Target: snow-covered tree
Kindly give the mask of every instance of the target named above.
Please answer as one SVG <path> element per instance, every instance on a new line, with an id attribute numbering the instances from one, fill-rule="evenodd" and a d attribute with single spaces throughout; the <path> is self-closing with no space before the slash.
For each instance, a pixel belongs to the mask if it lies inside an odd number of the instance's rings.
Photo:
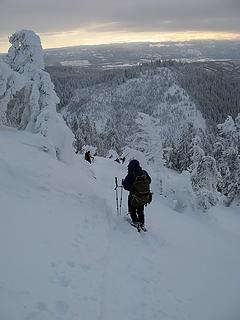
<path id="1" fill-rule="evenodd" d="M 237 137 L 237 129 L 234 121 L 232 117 L 230 116 L 228 116 L 224 123 L 220 124 L 217 125 L 219 131 L 218 132 L 219 136 L 223 138 L 229 145 L 230 146 L 234 146 L 236 145 Z"/>
<path id="2" fill-rule="evenodd" d="M 217 191 L 217 184 L 219 177 L 218 170 L 217 172 L 216 162 L 214 158 L 210 156 L 206 156 L 201 153 L 198 161 L 194 163 L 193 169 L 191 173 L 191 181 L 193 190 L 196 196 L 198 206 L 201 210 L 205 211 L 212 206 L 217 204 L 218 200 Z"/>
<path id="3" fill-rule="evenodd" d="M 205 155 L 205 153 L 201 146 L 202 145 L 201 138 L 199 136 L 195 136 L 192 140 L 192 143 L 190 144 L 191 160 L 192 164 L 189 166 L 190 170 L 191 171 L 192 171 L 198 162 L 202 160 L 202 159 Z"/>
<path id="4" fill-rule="evenodd" d="M 7 114 L 8 106 L 9 102 L 13 99 L 14 95 L 24 87 L 26 81 L 16 72 L 13 71 L 8 64 L 0 60 L 0 125 L 2 124 L 7 125 L 8 123 Z"/>
<path id="5" fill-rule="evenodd" d="M 204 150 L 201 148 L 202 142 L 199 136 L 193 138 L 190 148 L 191 150 L 191 159 L 192 163 L 189 168 L 191 180 L 192 188 L 195 194 L 197 202 L 197 206 L 202 210 L 205 211 L 218 202 L 217 188 L 217 184 L 219 179 L 219 175 L 217 169 L 216 162 L 214 158 L 210 156 L 206 156 Z"/>
<path id="6" fill-rule="evenodd" d="M 6 61 L 10 66 L 13 70 L 21 74 L 30 72 L 31 73 L 40 69 L 44 69 L 44 63 L 41 42 L 39 36 L 32 31 L 26 30 L 22 30 L 17 32 L 10 36 L 9 41 L 12 45 L 9 49 L 7 54 Z"/>
<path id="7" fill-rule="evenodd" d="M 72 156 L 72 145 L 73 135 L 70 129 L 66 125 L 62 117 L 56 111 L 56 106 L 59 100 L 54 90 L 54 86 L 48 73 L 44 71 L 44 66 L 42 49 L 40 39 L 34 32 L 27 30 L 22 30 L 13 34 L 9 40 L 12 45 L 9 50 L 4 63 L 1 63 L 0 70 L 0 91 L 4 93 L 0 98 L 1 122 L 6 124 L 15 123 L 19 129 L 25 129 L 42 136 L 42 146 L 44 150 L 56 156 L 59 160 L 68 161 Z M 21 90 L 21 103 L 17 103 L 11 107 L 9 112 L 8 106 L 15 94 Z M 14 121 L 10 118 L 14 117 Z"/>
<path id="8" fill-rule="evenodd" d="M 240 154 L 239 156 L 240 148 L 239 142 L 240 140 L 240 135 L 239 122 L 240 116 L 239 114 L 234 122 L 232 117 L 228 116 L 226 120 L 223 124 L 218 124 L 218 137 L 217 141 L 214 146 L 214 155 L 217 161 L 217 166 L 220 173 L 221 177 L 218 184 L 218 188 L 221 193 L 226 197 L 226 205 L 230 205 L 234 200 L 240 201 L 240 185 L 239 181 L 240 173 Z"/>
<path id="9" fill-rule="evenodd" d="M 193 126 L 192 123 L 187 123 L 185 128 L 183 128 L 181 136 L 178 139 L 175 143 L 172 141 L 171 149 L 168 155 L 168 161 L 167 165 L 171 168 L 181 172 L 188 169 L 187 168 L 192 164 L 191 157 L 191 147 L 190 147 L 195 134 L 196 134 L 196 131 Z"/>
<path id="10" fill-rule="evenodd" d="M 235 125 L 238 133 L 238 137 L 239 139 L 240 127 L 240 112 L 235 119 Z"/>

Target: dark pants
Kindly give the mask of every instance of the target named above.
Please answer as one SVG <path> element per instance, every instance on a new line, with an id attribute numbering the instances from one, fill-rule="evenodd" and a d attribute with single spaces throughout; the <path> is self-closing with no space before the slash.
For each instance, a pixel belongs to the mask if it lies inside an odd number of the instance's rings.
<path id="1" fill-rule="evenodd" d="M 144 224 L 144 206 L 139 207 L 137 208 L 131 205 L 131 196 L 129 196 L 128 199 L 128 207 L 129 213 L 131 217 L 133 223 L 137 222 L 141 222 L 139 223 Z"/>

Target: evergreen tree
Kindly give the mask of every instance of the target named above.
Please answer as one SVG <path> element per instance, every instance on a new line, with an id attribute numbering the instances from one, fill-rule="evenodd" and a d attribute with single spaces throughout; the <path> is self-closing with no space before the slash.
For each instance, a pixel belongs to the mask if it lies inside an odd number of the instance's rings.
<path id="1" fill-rule="evenodd" d="M 200 162 L 205 155 L 205 154 L 201 146 L 202 146 L 201 138 L 199 136 L 195 136 L 192 140 L 192 142 L 190 146 L 191 154 L 191 159 L 193 166 L 197 163 Z"/>
<path id="2" fill-rule="evenodd" d="M 182 134 L 179 138 L 177 144 L 172 143 L 172 151 L 170 152 L 169 159 L 169 163 L 171 163 L 171 168 L 181 172 L 188 169 L 192 162 L 191 157 L 191 147 L 192 140 L 194 136 L 196 133 L 196 131 L 191 123 L 188 123 L 186 127 L 186 128 L 183 129 Z"/>
<path id="3" fill-rule="evenodd" d="M 217 184 L 219 177 L 218 170 L 217 172 L 216 162 L 214 158 L 210 156 L 205 156 L 203 151 L 204 150 L 200 151 L 200 147 L 198 147 L 197 156 L 198 160 L 193 164 L 191 175 L 191 181 L 193 190 L 196 195 L 197 203 L 199 208 L 204 211 L 217 204 L 218 200 L 217 189 Z"/>
<path id="4" fill-rule="evenodd" d="M 240 138 L 239 121 L 239 114 L 235 123 L 232 117 L 228 116 L 226 120 L 223 124 L 218 124 L 218 137 L 217 141 L 214 146 L 214 155 L 217 160 L 217 164 L 221 177 L 218 186 L 219 191 L 226 197 L 225 203 L 228 207 L 234 200 L 240 201 L 240 185 L 239 181 L 240 173 L 239 136 Z"/>

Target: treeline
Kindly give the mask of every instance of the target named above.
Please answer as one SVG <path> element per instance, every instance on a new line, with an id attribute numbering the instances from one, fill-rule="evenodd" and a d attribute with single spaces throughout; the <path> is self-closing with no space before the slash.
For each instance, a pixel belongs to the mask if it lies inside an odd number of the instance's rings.
<path id="1" fill-rule="evenodd" d="M 205 64 L 193 63 L 191 64 L 187 64 L 177 65 L 176 67 L 178 74 L 178 80 L 181 85 L 192 98 L 206 120 L 210 128 L 216 132 L 218 123 L 225 121 L 226 117 L 229 115 L 235 118 L 240 111 L 240 74 L 236 73 L 232 73 L 231 75 L 226 71 L 219 69 L 219 63 L 216 70 L 213 63 L 213 69 L 206 68 Z"/>

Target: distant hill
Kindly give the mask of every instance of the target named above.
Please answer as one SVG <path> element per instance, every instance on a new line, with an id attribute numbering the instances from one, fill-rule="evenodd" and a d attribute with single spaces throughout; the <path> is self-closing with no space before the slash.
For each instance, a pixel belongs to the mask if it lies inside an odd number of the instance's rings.
<path id="1" fill-rule="evenodd" d="M 133 43 L 123 43 L 115 44 L 69 47 L 57 49 L 52 49 L 44 50 L 45 60 L 46 66 L 55 65 L 88 67 L 92 66 L 104 68 L 108 68 L 134 65 L 143 62 L 148 62 L 159 59 L 182 59 L 191 61 L 202 60 L 233 59 L 240 59 L 240 41 L 214 41 L 209 41 L 170 42 L 152 43 L 153 42 Z"/>

